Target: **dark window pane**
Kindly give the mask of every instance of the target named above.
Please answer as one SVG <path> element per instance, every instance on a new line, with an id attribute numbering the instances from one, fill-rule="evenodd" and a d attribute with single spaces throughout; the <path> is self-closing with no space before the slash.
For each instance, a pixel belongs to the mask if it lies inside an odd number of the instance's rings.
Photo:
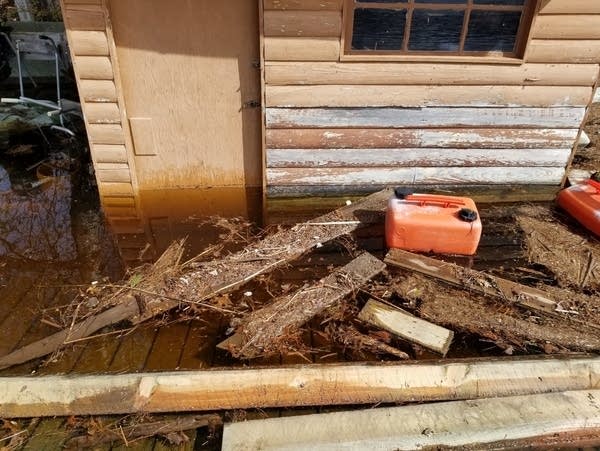
<path id="1" fill-rule="evenodd" d="M 459 51 L 460 39 L 463 23 L 464 15 L 464 11 L 436 10 L 425 10 L 415 9 L 413 15 L 409 44 L 409 50 L 428 51 Z"/>
<path id="2" fill-rule="evenodd" d="M 516 5 L 520 6 L 524 5 L 525 1 L 526 0 L 474 0 L 473 3 L 477 5 Z"/>
<path id="3" fill-rule="evenodd" d="M 449 4 L 466 4 L 468 0 L 415 0 L 415 3 L 424 3 Z"/>
<path id="4" fill-rule="evenodd" d="M 354 12 L 354 25 L 352 43 L 352 50 L 398 50 L 402 48 L 404 31 L 406 18 L 406 10 L 367 9 L 361 8 L 357 8 Z"/>
<path id="5" fill-rule="evenodd" d="M 494 51 L 513 52 L 514 49 L 521 16 L 520 12 L 475 11 L 474 11 L 472 11 L 470 18 L 468 32 L 464 49 L 466 51 Z"/>

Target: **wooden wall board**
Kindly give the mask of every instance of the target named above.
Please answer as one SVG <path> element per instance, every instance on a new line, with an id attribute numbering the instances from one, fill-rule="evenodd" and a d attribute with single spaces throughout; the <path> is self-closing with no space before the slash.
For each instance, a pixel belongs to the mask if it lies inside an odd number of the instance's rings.
<path id="1" fill-rule="evenodd" d="M 536 19 L 532 32 L 533 39 L 573 39 L 577 40 L 600 39 L 600 14 L 555 14 L 550 15 L 539 15 Z"/>
<path id="2" fill-rule="evenodd" d="M 95 4 L 74 4 L 66 7 L 63 11 L 64 19 L 70 30 L 103 31 L 107 28 L 106 27 L 104 12 Z"/>
<path id="3" fill-rule="evenodd" d="M 99 168 L 96 170 L 98 179 L 102 182 L 127 183 L 131 183 L 131 176 L 128 168 L 124 169 L 103 169 Z"/>
<path id="4" fill-rule="evenodd" d="M 264 30 L 265 36 L 331 37 L 335 37 L 339 38 L 342 28 L 342 19 L 341 12 L 335 11 L 279 11 L 269 10 L 264 12 Z"/>
<path id="5" fill-rule="evenodd" d="M 592 96 L 592 87 L 534 86 L 504 86 L 500 85 L 482 86 L 416 86 L 368 85 L 313 85 L 309 86 L 266 86 L 266 107 L 310 108 L 325 107 L 435 107 L 448 106 L 452 107 L 473 106 L 534 107 L 587 106 Z"/>
<path id="6" fill-rule="evenodd" d="M 343 0 L 264 0 L 264 10 L 305 10 L 309 11 L 324 10 L 341 11 Z"/>
<path id="7" fill-rule="evenodd" d="M 91 31 L 87 30 L 83 31 L 73 30 L 71 33 L 71 43 L 73 54 L 80 56 L 109 56 L 108 40 L 105 31 Z"/>
<path id="8" fill-rule="evenodd" d="M 414 147 L 437 148 L 511 148 L 531 149 L 538 148 L 572 148 L 579 129 L 547 129 L 483 128 L 423 129 L 384 129 L 380 128 L 362 129 L 301 129 L 266 129 L 266 144 L 269 149 L 314 148 L 409 148 Z"/>
<path id="9" fill-rule="evenodd" d="M 80 96 L 84 102 L 117 102 L 117 93 L 114 80 L 80 80 L 79 88 Z"/>
<path id="10" fill-rule="evenodd" d="M 295 186 L 304 185 L 336 185 L 341 186 L 373 184 L 375 186 L 403 184 L 438 184 L 443 185 L 458 184 L 560 184 L 565 171 L 565 167 L 514 167 L 510 168 L 500 167 L 414 167 L 410 168 L 271 168 L 266 171 L 267 182 L 269 186 L 276 185 Z"/>
<path id="11" fill-rule="evenodd" d="M 578 39 L 568 40 L 546 39 L 535 39 L 530 42 L 525 58 L 527 62 L 546 63 L 600 63 L 600 39 L 596 40 L 584 40 Z"/>
<path id="12" fill-rule="evenodd" d="M 282 37 L 265 37 L 264 42 L 264 47 L 265 59 L 268 61 L 338 61 L 340 53 L 340 41 L 339 37 L 304 37 L 300 38 Z"/>
<path id="13" fill-rule="evenodd" d="M 112 63 L 109 57 L 102 56 L 76 56 L 74 59 L 74 64 L 77 74 L 81 79 L 102 80 L 113 80 L 114 78 Z"/>
<path id="14" fill-rule="evenodd" d="M 539 11 L 540 14 L 600 14 L 600 3 L 596 0 L 570 0 L 566 2 L 563 0 L 541 0 L 541 3 Z"/>
<path id="15" fill-rule="evenodd" d="M 110 183 L 107 182 L 99 184 L 98 186 L 101 197 L 134 197 L 134 193 L 133 188 L 131 183 Z M 126 233 L 124 232 L 118 232 L 121 233 Z M 142 231 L 143 234 L 143 228 Z"/>
<path id="16" fill-rule="evenodd" d="M 86 106 L 86 118 L 90 124 L 121 124 L 121 117 L 119 108 L 117 103 L 97 103 L 89 102 Z"/>
<path id="17" fill-rule="evenodd" d="M 542 167 L 546 166 L 563 167 L 567 164 L 571 151 L 571 147 L 563 149 L 443 149 L 424 148 L 402 149 L 271 149 L 267 150 L 267 167 L 272 168 L 373 167 L 441 167 L 445 166 L 462 167 L 490 167 L 494 166 L 503 167 Z"/>
<path id="18" fill-rule="evenodd" d="M 534 448 L 541 444 L 560 446 L 566 442 L 575 444 L 578 435 L 588 440 L 600 433 L 600 407 L 595 400 L 600 396 L 600 390 L 593 390 L 496 398 L 490 398 L 474 401 L 461 401 L 308 415 L 225 424 L 222 449 L 226 451 L 244 449 L 277 450 L 308 450 L 343 449 L 350 450 L 373 449 L 392 449 L 399 450 L 456 448 L 499 449 L 503 443 L 510 447 L 520 443 L 519 449 Z M 590 443 L 600 444 L 597 438 Z"/>
<path id="19" fill-rule="evenodd" d="M 266 114 L 268 128 L 401 128 L 427 127 L 431 128 L 442 127 L 514 127 L 541 128 L 576 128 L 580 126 L 585 113 L 585 108 L 574 107 L 570 108 L 561 107 L 559 108 L 368 108 L 318 108 L 302 109 L 268 108 Z"/>
<path id="20" fill-rule="evenodd" d="M 88 133 L 92 144 L 97 144 L 124 145 L 125 143 L 122 126 L 118 124 L 88 124 Z"/>
<path id="21" fill-rule="evenodd" d="M 403 85 L 515 85 L 519 86 L 528 85 L 573 87 L 578 86 L 592 86 L 598 78 L 598 64 L 543 64 L 527 63 L 515 66 L 501 66 L 489 64 L 452 64 L 414 63 L 410 64 L 393 62 L 388 63 L 314 62 L 269 62 L 266 66 L 266 84 L 271 85 Z M 467 92 L 467 88 L 462 88 Z"/>
<path id="22" fill-rule="evenodd" d="M 109 145 L 97 144 L 92 146 L 92 154 L 96 163 L 127 163 L 127 148 L 123 145 Z"/>

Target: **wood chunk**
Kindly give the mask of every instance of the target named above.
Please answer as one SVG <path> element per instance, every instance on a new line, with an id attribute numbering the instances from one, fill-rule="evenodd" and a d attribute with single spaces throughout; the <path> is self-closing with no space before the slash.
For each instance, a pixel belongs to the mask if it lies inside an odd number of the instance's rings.
<path id="1" fill-rule="evenodd" d="M 359 319 L 370 324 L 388 331 L 404 339 L 418 344 L 428 349 L 430 349 L 445 356 L 447 353 L 454 337 L 454 332 L 419 318 L 401 309 L 393 307 L 378 301 L 371 299 L 367 303 L 358 316 Z"/>
<path id="2" fill-rule="evenodd" d="M 206 371 L 79 376 L 13 377 L 0 378 L 0 418 L 29 418 L 33 416 L 105 415 L 110 414 L 204 411 L 235 409 L 417 402 L 495 397 L 574 390 L 596 389 L 600 381 L 600 358 L 580 354 L 555 358 L 531 358 L 468 359 L 442 362 L 386 364 L 345 364 L 294 366 Z"/>
<path id="3" fill-rule="evenodd" d="M 260 355 L 278 351 L 285 340 L 287 335 L 292 334 L 301 326 L 320 313 L 333 306 L 352 292 L 385 269 L 385 264 L 369 253 L 365 253 L 308 288 L 304 288 L 296 292 L 279 298 L 267 306 L 249 315 L 243 322 L 239 332 L 218 345 L 219 348 L 229 350 L 236 358 L 254 358 Z"/>
<path id="4" fill-rule="evenodd" d="M 543 439 L 547 445 L 560 445 L 566 437 L 570 438 L 569 444 L 574 445 L 579 438 L 586 439 L 593 433 L 600 434 L 600 405 L 596 401 L 600 396 L 600 390 L 589 390 L 547 394 L 483 399 L 476 402 L 465 401 L 310 415 L 243 422 L 225 425 L 222 450 L 271 450 L 284 448 L 288 450 L 323 449 L 435 449 L 450 447 L 486 448 L 485 444 L 536 445 Z"/>
<path id="5" fill-rule="evenodd" d="M 487 296 L 491 296 L 499 300 L 511 302 L 526 308 L 552 314 L 557 308 L 557 302 L 544 291 L 530 287 L 505 279 L 485 273 L 409 252 L 399 249 L 391 249 L 384 261 L 390 265 L 414 271 Z"/>

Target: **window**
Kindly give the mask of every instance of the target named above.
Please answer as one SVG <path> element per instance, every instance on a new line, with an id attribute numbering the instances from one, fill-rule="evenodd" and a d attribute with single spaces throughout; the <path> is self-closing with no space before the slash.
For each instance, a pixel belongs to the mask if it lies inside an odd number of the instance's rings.
<path id="1" fill-rule="evenodd" d="M 445 55 L 518 57 L 522 56 L 533 13 L 535 0 L 346 0 L 346 20 L 345 55 Z"/>

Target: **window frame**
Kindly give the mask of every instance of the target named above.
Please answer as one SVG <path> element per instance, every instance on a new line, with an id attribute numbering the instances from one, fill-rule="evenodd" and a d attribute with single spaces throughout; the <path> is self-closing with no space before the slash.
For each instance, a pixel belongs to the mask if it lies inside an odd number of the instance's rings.
<path id="1" fill-rule="evenodd" d="M 340 61 L 395 61 L 456 62 L 522 64 L 534 21 L 540 3 L 536 0 L 525 0 L 524 6 L 504 5 L 475 5 L 472 0 L 467 0 L 467 5 L 424 3 L 417 3 L 413 0 L 408 0 L 404 3 L 360 3 L 360 0 L 344 0 L 343 7 L 343 24 Z M 500 51 L 490 52 L 440 51 L 409 51 L 407 47 L 412 23 L 412 13 L 416 7 L 420 9 L 437 10 L 465 10 L 461 35 L 460 47 L 463 47 L 468 31 L 468 21 L 472 10 L 497 11 L 522 11 L 522 16 L 515 42 L 515 52 L 504 52 Z M 354 27 L 354 9 L 361 8 L 407 10 L 407 25 L 404 30 L 403 50 L 355 50 L 351 49 Z"/>

